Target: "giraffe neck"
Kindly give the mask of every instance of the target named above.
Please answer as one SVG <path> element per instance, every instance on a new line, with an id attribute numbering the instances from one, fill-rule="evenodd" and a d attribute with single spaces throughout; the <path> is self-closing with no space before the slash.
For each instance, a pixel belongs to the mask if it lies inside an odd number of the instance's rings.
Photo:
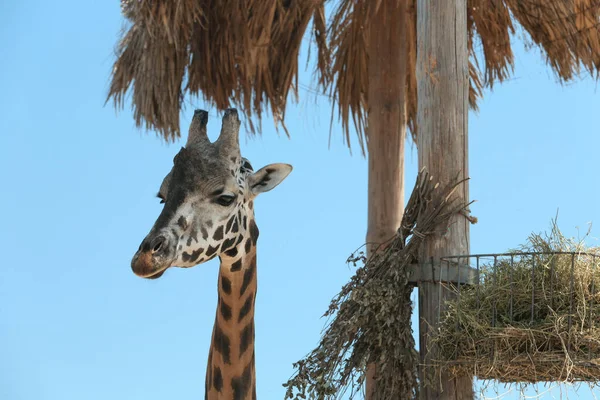
<path id="1" fill-rule="evenodd" d="M 210 400 L 256 400 L 255 367 L 254 340 L 254 302 L 257 288 L 256 267 L 256 237 L 241 243 L 239 251 L 234 252 L 235 256 L 231 258 L 231 251 L 222 256 L 219 272 L 217 311 L 210 350 L 206 376 L 206 392 L 205 399 Z"/>

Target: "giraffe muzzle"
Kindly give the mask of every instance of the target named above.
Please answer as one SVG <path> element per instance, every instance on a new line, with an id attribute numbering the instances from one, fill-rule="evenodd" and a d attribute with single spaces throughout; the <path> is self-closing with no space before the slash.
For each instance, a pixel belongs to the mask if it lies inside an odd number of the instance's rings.
<path id="1" fill-rule="evenodd" d="M 131 263 L 131 267 L 134 274 L 140 277 L 150 279 L 155 279 L 161 276 L 167 268 L 169 268 L 174 260 L 175 248 L 176 242 L 169 234 L 159 233 L 155 235 L 148 235 L 142 242 L 138 250 L 134 256 Z"/>

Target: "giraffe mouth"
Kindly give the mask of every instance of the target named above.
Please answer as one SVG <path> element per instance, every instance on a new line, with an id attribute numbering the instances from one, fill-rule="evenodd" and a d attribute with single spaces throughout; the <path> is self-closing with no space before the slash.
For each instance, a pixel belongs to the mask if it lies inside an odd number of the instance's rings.
<path id="1" fill-rule="evenodd" d="M 142 278 L 147 279 L 156 279 L 161 277 L 165 272 L 168 268 L 163 268 L 165 269 L 160 269 L 156 271 L 138 271 L 134 270 L 135 275 Z"/>
<path id="2" fill-rule="evenodd" d="M 149 279 L 155 279 L 159 278 L 163 275 L 166 270 L 166 269 L 159 271 L 149 276 L 144 277 L 144 278 Z"/>
<path id="3" fill-rule="evenodd" d="M 131 267 L 134 274 L 141 278 L 148 279 L 156 279 L 162 276 L 169 266 L 168 263 L 165 267 L 165 263 L 159 263 L 154 259 L 150 253 L 142 253 L 138 252 L 132 259 Z"/>

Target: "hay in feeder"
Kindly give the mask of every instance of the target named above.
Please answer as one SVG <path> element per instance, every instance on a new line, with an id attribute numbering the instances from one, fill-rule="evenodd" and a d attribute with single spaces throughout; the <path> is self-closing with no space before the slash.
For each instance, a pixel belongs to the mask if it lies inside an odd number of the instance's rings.
<path id="1" fill-rule="evenodd" d="M 468 374 L 483 379 L 493 379 L 503 382 L 535 383 L 552 381 L 565 382 L 596 382 L 600 380 L 600 268 L 600 252 L 598 248 L 586 248 L 583 243 L 564 237 L 554 223 L 549 235 L 532 234 L 525 245 L 516 251 L 500 256 L 482 267 L 478 286 L 461 286 L 457 299 L 448 302 L 433 344 L 439 346 L 441 359 L 436 361 L 438 367 L 445 368 L 455 375 Z"/>
<path id="2" fill-rule="evenodd" d="M 285 399 L 337 399 L 347 394 L 350 400 L 363 388 L 367 364 L 376 364 L 376 387 L 373 399 L 410 399 L 416 397 L 418 356 L 416 352 L 411 323 L 412 304 L 410 297 L 412 288 L 408 283 L 409 272 L 407 267 L 415 261 L 419 247 L 425 238 L 438 232 L 446 232 L 449 221 L 459 213 L 463 213 L 468 205 L 455 191 L 463 181 L 456 181 L 446 186 L 437 185 L 423 168 L 419 176 L 404 213 L 401 226 L 397 234 L 367 261 L 363 253 L 350 257 L 349 262 L 355 264 L 365 262 L 331 302 L 330 306 L 325 314 L 330 320 L 318 346 L 303 359 L 294 364 L 295 375 L 284 385 L 287 389 Z"/>

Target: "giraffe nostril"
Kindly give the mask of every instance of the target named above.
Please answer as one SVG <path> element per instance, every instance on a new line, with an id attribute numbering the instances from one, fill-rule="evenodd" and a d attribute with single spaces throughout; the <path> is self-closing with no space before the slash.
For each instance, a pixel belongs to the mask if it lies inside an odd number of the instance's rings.
<path id="1" fill-rule="evenodd" d="M 164 246 L 164 245 L 166 241 L 165 237 L 161 236 L 159 236 L 153 240 L 151 245 L 152 247 L 152 252 L 154 253 L 158 252 L 165 247 Z"/>

